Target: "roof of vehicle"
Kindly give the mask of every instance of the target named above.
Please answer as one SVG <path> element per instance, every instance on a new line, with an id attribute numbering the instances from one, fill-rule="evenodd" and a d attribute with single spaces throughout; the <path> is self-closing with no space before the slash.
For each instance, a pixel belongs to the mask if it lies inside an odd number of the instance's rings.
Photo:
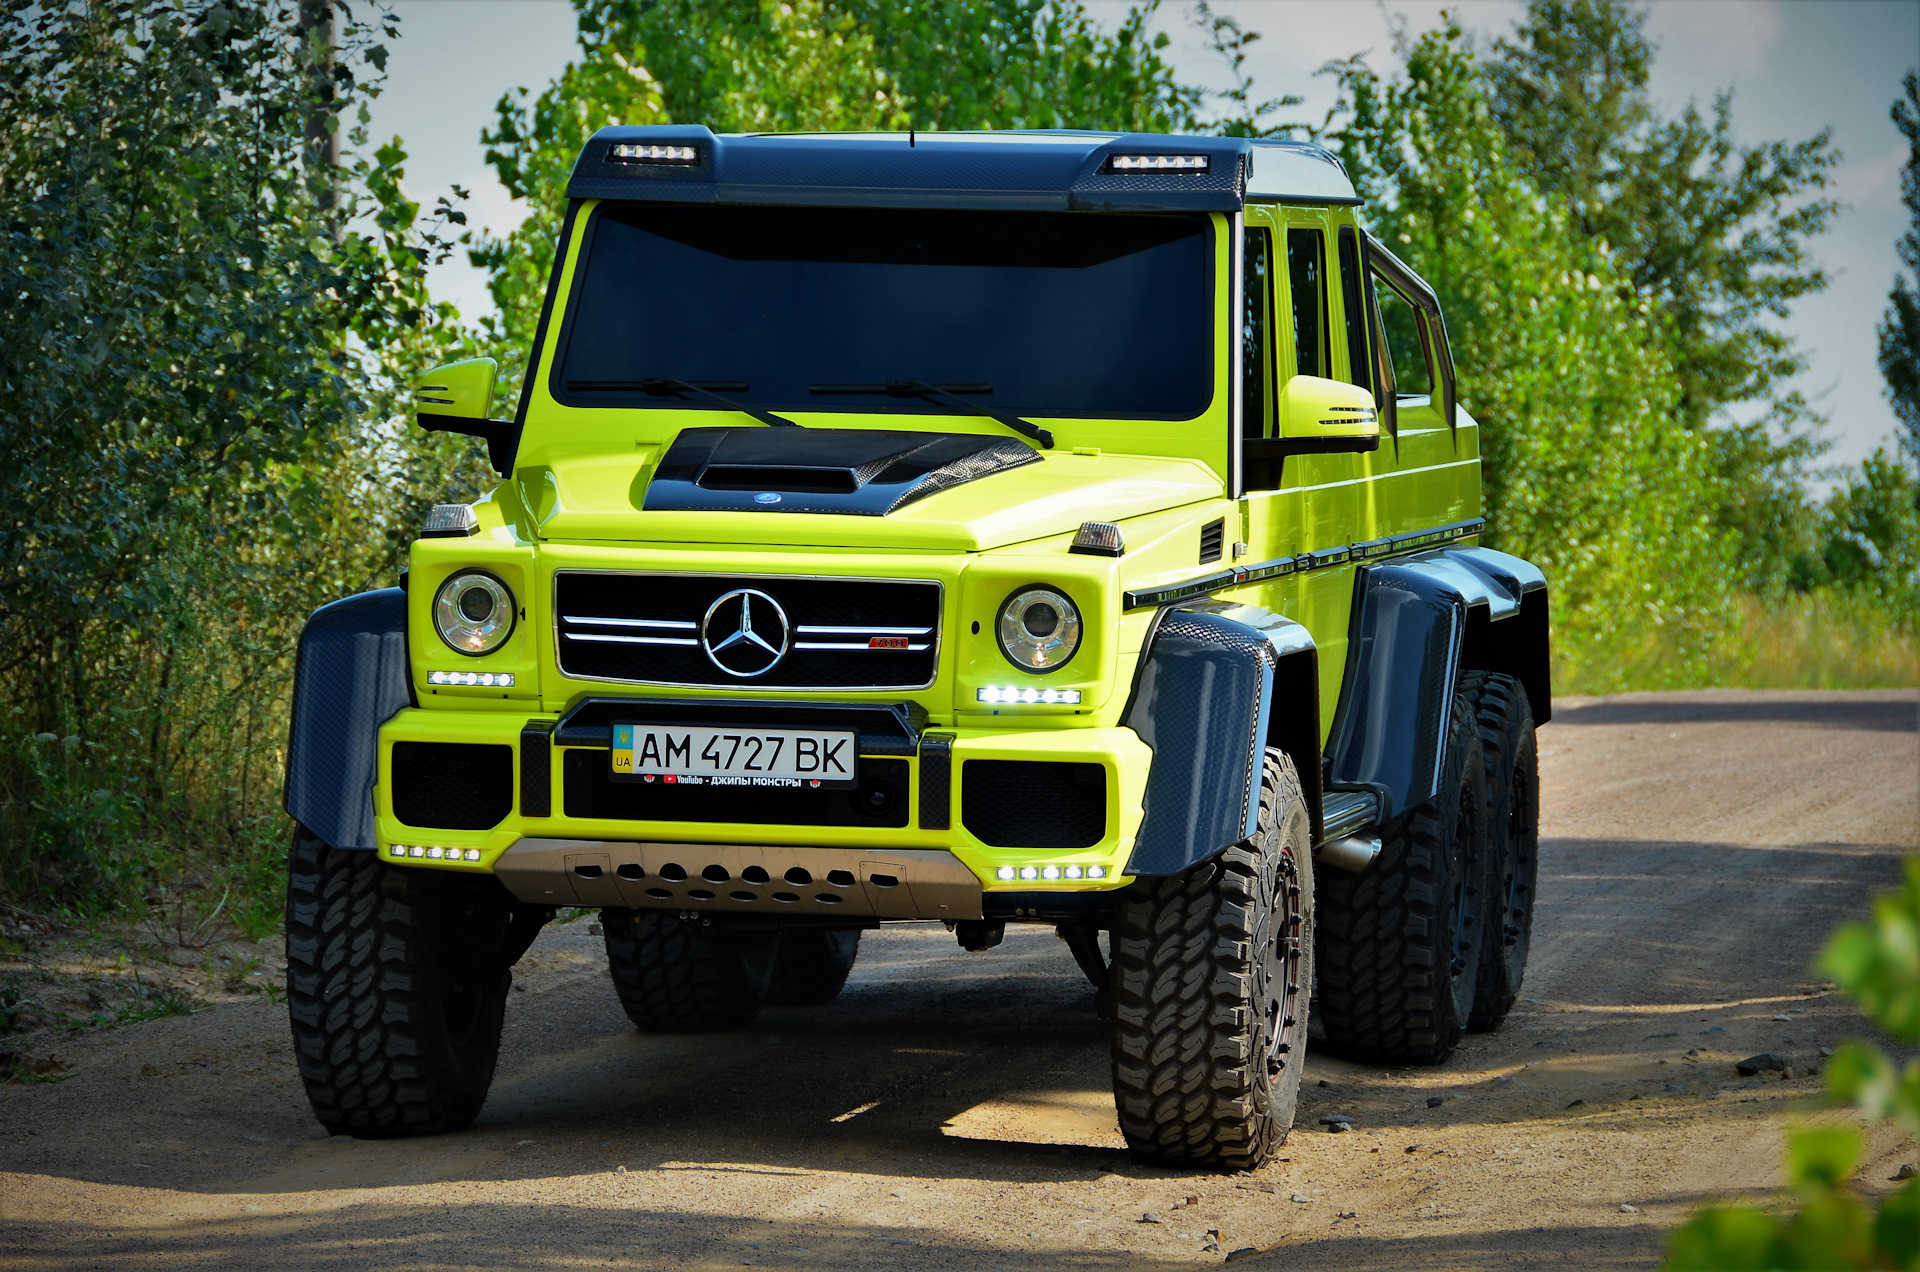
<path id="1" fill-rule="evenodd" d="M 1332 153 L 1313 143 L 1230 137 L 1072 131 L 1023 131 L 918 133 L 716 134 L 701 124 L 603 127 L 585 145 L 569 180 L 568 197 L 648 201 L 835 206 L 1084 211 L 1236 211 L 1249 201 L 1351 204 L 1360 202 L 1345 171 Z M 1140 163 L 1135 156 L 1199 156 L 1177 171 L 1116 167 L 1115 161 Z"/>

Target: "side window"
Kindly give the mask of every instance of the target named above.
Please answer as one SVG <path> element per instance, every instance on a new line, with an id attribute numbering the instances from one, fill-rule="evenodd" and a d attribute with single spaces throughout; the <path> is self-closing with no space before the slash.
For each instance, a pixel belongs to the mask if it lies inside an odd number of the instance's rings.
<path id="1" fill-rule="evenodd" d="M 1268 431 L 1266 425 L 1270 415 L 1269 386 L 1272 351 L 1271 321 L 1272 291 L 1271 234 L 1266 227 L 1246 227 L 1244 234 L 1244 257 L 1242 349 L 1243 401 L 1241 431 L 1244 437 L 1263 437 Z"/>
<path id="2" fill-rule="evenodd" d="M 1384 340 L 1391 360 L 1396 395 L 1400 397 L 1432 395 L 1434 389 L 1434 378 L 1427 331 L 1423 315 L 1405 298 L 1383 279 L 1376 278 Z"/>
<path id="3" fill-rule="evenodd" d="M 1287 249 L 1296 373 L 1326 378 L 1330 373 L 1330 350 L 1327 343 L 1327 302 L 1324 235 L 1319 229 L 1295 229 L 1287 231 Z"/>
<path id="4" fill-rule="evenodd" d="M 1374 381 L 1374 369 L 1367 335 L 1368 297 L 1358 234 L 1352 226 L 1340 228 L 1338 238 L 1346 339 L 1349 361 L 1349 381 L 1379 396 Z"/>

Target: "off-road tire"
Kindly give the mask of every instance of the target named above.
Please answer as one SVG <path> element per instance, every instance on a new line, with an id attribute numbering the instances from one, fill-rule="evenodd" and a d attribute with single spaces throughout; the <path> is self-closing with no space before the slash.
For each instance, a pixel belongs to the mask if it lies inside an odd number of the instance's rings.
<path id="1" fill-rule="evenodd" d="M 608 908 L 602 914 L 604 937 L 614 986 L 626 1015 L 637 1027 L 650 1032 L 712 1032 L 744 1027 L 756 1018 L 767 999 L 778 933 L 734 934 L 670 912 Z"/>
<path id="2" fill-rule="evenodd" d="M 839 995 L 857 958 L 861 933 L 858 929 L 832 930 L 806 928 L 783 931 L 774 954 L 772 972 L 765 1000 L 769 1006 L 818 1006 L 831 1002 Z"/>
<path id="3" fill-rule="evenodd" d="M 1330 869 L 1319 882 L 1317 1015 L 1329 1051 L 1368 1064 L 1438 1063 L 1452 1053 L 1472 1013 L 1484 924 L 1477 910 L 1488 889 L 1486 857 L 1486 766 L 1471 703 L 1457 694 L 1452 708 L 1446 766 L 1438 797 L 1386 827 L 1379 856 L 1359 873 Z"/>
<path id="4" fill-rule="evenodd" d="M 1463 677 L 1461 692 L 1472 705 L 1485 756 L 1488 788 L 1489 893 L 1486 905 L 1488 920 L 1477 977 L 1474 1009 L 1468 1023 L 1469 1031 L 1484 1032 L 1498 1028 L 1517 1000 L 1527 964 L 1538 863 L 1538 762 L 1534 720 L 1524 686 L 1511 675 L 1472 671 Z"/>
<path id="5" fill-rule="evenodd" d="M 337 851 L 302 829 L 296 829 L 291 847 L 286 917 L 287 995 L 298 1067 L 314 1112 L 327 1131 L 367 1139 L 439 1134 L 471 1124 L 486 1099 L 498 1053 L 511 965 L 531 938 L 519 924 L 539 925 L 492 877 L 386 865 L 373 851 Z"/>
<path id="6" fill-rule="evenodd" d="M 1110 983 L 1113 997 L 1112 1074 L 1120 1126 L 1135 1157 L 1164 1164 L 1251 1171 L 1285 1142 L 1293 1121 L 1305 1057 L 1307 1012 L 1312 980 L 1314 894 L 1308 815 L 1296 771 L 1278 750 L 1268 750 L 1263 767 L 1258 826 L 1255 836 L 1178 876 L 1139 880 L 1122 895 L 1114 918 Z"/>

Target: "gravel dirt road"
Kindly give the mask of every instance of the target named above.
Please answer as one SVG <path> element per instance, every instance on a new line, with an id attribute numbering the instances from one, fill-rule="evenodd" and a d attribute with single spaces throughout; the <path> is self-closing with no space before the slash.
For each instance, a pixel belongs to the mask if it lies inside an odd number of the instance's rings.
<path id="1" fill-rule="evenodd" d="M 501 1066 L 487 1109 L 469 1132 L 428 1140 L 364 1143 L 324 1138 L 299 1091 L 282 1008 L 259 1001 L 123 1028 L 27 1040 L 69 1064 L 70 1081 L 0 1087 L 0 1267 L 41 1269 L 212 1268 L 1170 1268 L 1223 1262 L 1254 1268 L 1648 1267 L 1659 1261 L 1664 1232 L 1708 1198 L 1767 1198 L 1780 1183 L 1782 1134 L 1799 1120 L 1846 1116 L 1815 1108 L 1821 1050 L 1860 1030 L 1860 1020 L 1808 967 L 1828 931 L 1891 883 L 1920 832 L 1920 743 L 1914 693 L 1708 693 L 1565 700 L 1542 737 L 1545 843 L 1531 970 L 1515 1015 L 1439 1068 L 1384 1072 L 1313 1056 L 1298 1126 L 1280 1160 L 1249 1178 L 1185 1174 L 1131 1164 L 1112 1124 L 1104 1034 L 1067 950 L 1048 930 L 1014 930 L 996 951 L 966 955 L 937 924 L 870 934 L 844 996 L 830 1008 L 769 1010 L 753 1029 L 726 1036 L 645 1038 L 621 1017 L 588 919 L 549 928 L 517 972 Z M 1861 1185 L 1872 1192 L 1916 1153 L 1911 1141 L 1876 1131 Z M 1793 1058 L 1792 1077 L 1738 1078 L 1734 1061 L 1767 1049 Z M 1322 1129 L 1334 1113 L 1353 1119 L 1349 1133 Z"/>

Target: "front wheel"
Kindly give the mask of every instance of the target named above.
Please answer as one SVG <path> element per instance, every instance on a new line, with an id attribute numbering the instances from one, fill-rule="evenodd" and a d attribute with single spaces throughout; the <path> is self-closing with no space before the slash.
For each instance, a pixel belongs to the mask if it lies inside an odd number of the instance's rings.
<path id="1" fill-rule="evenodd" d="M 330 1133 L 373 1139 L 434 1134 L 465 1128 L 483 1106 L 496 1065 L 511 967 L 545 921 L 545 909 L 517 905 L 494 878 L 387 865 L 372 851 L 337 851 L 302 829 L 296 829 L 291 849 L 286 924 L 288 1005 L 299 1071 L 316 1117 Z"/>
<path id="2" fill-rule="evenodd" d="M 1292 762 L 1271 749 L 1263 766 L 1258 825 L 1255 835 L 1179 876 L 1139 881 L 1122 896 L 1114 921 L 1110 981 L 1113 997 L 1112 1072 L 1120 1126 L 1135 1157 L 1160 1163 L 1251 1171 L 1284 1142 L 1292 1125 L 1304 1062 L 1313 951 L 1313 890 L 1308 813 Z"/>

